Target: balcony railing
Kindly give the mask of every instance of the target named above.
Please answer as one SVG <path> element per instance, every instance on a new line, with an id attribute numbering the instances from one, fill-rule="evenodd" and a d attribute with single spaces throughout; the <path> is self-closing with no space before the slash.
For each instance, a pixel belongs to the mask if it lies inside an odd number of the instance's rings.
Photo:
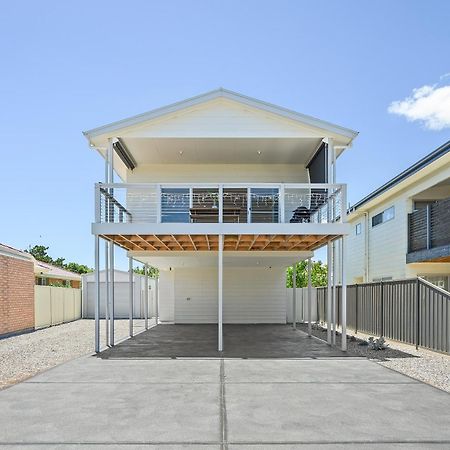
<path id="1" fill-rule="evenodd" d="M 443 246 L 450 245 L 450 198 L 434 202 L 429 204 L 424 208 L 419 209 L 413 212 L 408 215 L 408 253 L 424 250 L 429 250 Z"/>
<path id="2" fill-rule="evenodd" d="M 345 218 L 345 207 L 342 215 L 342 206 L 346 204 L 346 184 L 279 184 L 257 183 L 251 185 L 235 183 L 229 184 L 121 184 L 123 183 L 107 184 L 97 183 L 96 188 L 96 222 L 101 223 L 317 223 L 342 222 Z"/>

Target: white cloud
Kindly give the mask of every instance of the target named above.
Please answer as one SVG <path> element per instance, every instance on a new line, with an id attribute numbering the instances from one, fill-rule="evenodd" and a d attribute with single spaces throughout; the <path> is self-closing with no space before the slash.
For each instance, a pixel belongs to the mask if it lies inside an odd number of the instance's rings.
<path id="1" fill-rule="evenodd" d="M 404 99 L 392 102 L 388 108 L 388 112 L 394 114 L 406 117 L 408 121 L 421 121 L 427 129 L 434 130 L 441 130 L 446 128 L 450 128 L 450 85 L 439 86 L 438 83 L 434 85 L 425 85 L 419 88 L 413 89 L 412 94 Z M 450 74 L 446 74 L 440 77 L 441 81 L 449 77 Z"/>

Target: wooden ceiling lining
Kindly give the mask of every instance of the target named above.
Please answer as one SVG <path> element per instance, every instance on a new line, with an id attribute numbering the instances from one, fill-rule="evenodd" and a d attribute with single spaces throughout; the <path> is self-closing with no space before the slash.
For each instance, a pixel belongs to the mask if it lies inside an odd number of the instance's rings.
<path id="1" fill-rule="evenodd" d="M 114 242 L 121 247 L 130 251 L 218 251 L 218 235 L 205 234 L 195 235 L 190 234 L 176 235 L 129 235 L 120 234 L 116 235 L 102 235 L 101 237 Z M 285 235 L 241 234 L 239 235 L 224 235 L 224 251 L 313 251 L 337 237 L 333 235 Z"/>

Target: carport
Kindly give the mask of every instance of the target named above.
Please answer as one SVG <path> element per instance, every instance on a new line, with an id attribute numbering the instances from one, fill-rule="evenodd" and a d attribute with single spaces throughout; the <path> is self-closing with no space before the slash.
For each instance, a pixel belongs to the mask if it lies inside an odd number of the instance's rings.
<path id="1" fill-rule="evenodd" d="M 106 359 L 186 358 L 237 358 L 252 359 L 281 358 L 285 359 L 301 358 L 342 357 L 348 354 L 335 347 L 328 346 L 322 341 L 288 325 L 278 324 L 225 324 L 223 328 L 224 350 L 220 353 L 217 348 L 217 324 L 160 324 L 100 353 L 100 357 Z"/>

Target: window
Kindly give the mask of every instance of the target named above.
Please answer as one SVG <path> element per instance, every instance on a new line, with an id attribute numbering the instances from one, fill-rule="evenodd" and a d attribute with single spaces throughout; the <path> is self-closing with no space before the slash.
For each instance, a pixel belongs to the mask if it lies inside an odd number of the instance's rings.
<path id="1" fill-rule="evenodd" d="M 166 223 L 170 222 L 174 223 L 189 223 L 190 193 L 188 188 L 163 188 L 161 194 L 161 222 Z"/>
<path id="2" fill-rule="evenodd" d="M 372 280 L 373 282 L 390 281 L 393 279 L 391 276 L 384 276 L 386 277 L 381 277 L 373 278 Z"/>
<path id="3" fill-rule="evenodd" d="M 357 223 L 359 224 L 356 224 L 355 229 L 355 233 L 356 235 L 360 235 L 361 233 L 361 223 Z"/>
<path id="4" fill-rule="evenodd" d="M 388 221 L 393 219 L 395 216 L 395 209 L 393 205 L 392 207 L 391 207 L 376 215 L 372 217 L 372 227 L 374 227 L 380 224 Z"/>

